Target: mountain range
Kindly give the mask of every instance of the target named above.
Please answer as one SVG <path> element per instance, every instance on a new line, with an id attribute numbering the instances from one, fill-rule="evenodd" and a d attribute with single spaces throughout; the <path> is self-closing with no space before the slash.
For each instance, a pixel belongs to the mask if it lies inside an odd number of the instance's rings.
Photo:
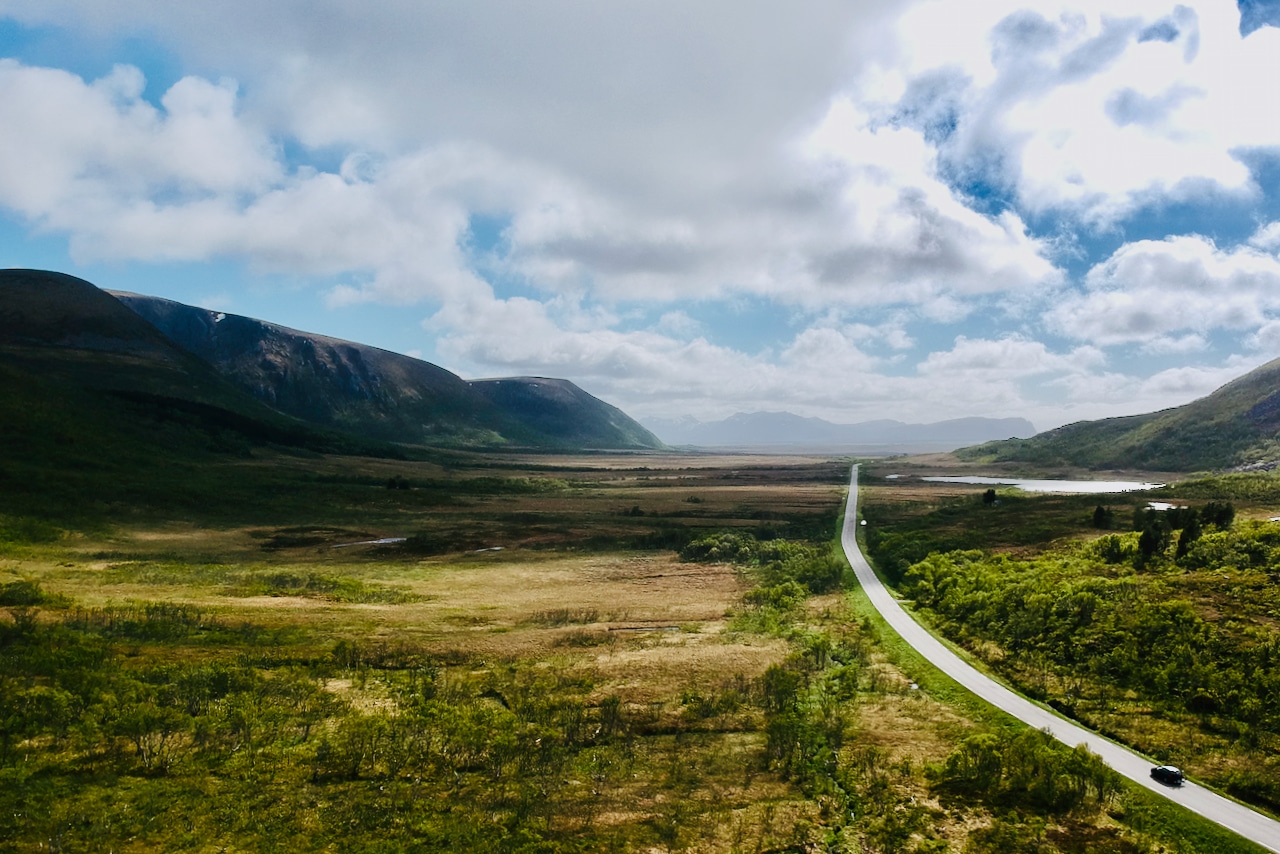
<path id="1" fill-rule="evenodd" d="M 2 270 L 0 285 L 0 482 L 37 478 L 43 460 L 61 459 L 69 472 L 107 471 L 120 484 L 131 467 L 162 454 L 191 461 L 209 453 L 239 452 L 260 445 L 314 452 L 368 453 L 392 458 L 407 448 L 610 449 L 654 449 L 669 444 L 727 448 L 765 448 L 856 453 L 951 450 L 967 461 L 1020 463 L 1044 469 L 1064 466 L 1177 472 L 1234 468 L 1273 468 L 1280 464 L 1280 360 L 1272 361 L 1191 404 L 1154 413 L 1071 424 L 1037 435 L 1025 419 L 967 418 L 922 425 L 883 420 L 844 425 L 782 412 L 742 413 L 721 421 L 651 420 L 647 427 L 564 379 L 530 377 L 465 380 L 436 365 L 369 346 L 281 327 L 275 324 L 136 294 L 109 293 L 75 277 L 44 271 Z M 32 495 L 47 494 L 51 486 L 32 483 Z"/>
<path id="2" fill-rule="evenodd" d="M 627 415 L 562 379 L 523 377 L 468 382 L 434 365 L 374 348 L 162 300 L 133 296 L 121 299 L 73 276 L 37 270 L 0 270 L 0 514 L 63 517 L 71 511 L 93 521 L 150 512 L 248 513 L 292 482 L 282 474 L 299 460 L 334 454 L 367 457 L 369 471 L 393 469 L 399 459 L 429 460 L 445 467 L 471 449 L 554 451 L 661 448 L 661 442 Z"/>
<path id="3" fill-rule="evenodd" d="M 737 413 L 720 421 L 700 422 L 690 418 L 675 420 L 647 419 L 646 426 L 670 445 L 699 447 L 816 449 L 855 451 L 894 449 L 900 451 L 949 451 L 966 445 L 1013 437 L 1028 437 L 1036 433 L 1033 425 L 1025 419 L 972 417 L 927 424 L 909 424 L 893 420 L 877 420 L 852 424 L 838 424 L 818 418 L 798 416 L 788 412 Z"/>
<path id="4" fill-rule="evenodd" d="M 112 291 L 112 295 L 186 351 L 207 362 L 234 385 L 277 410 L 307 422 L 384 441 L 432 445 L 495 447 L 518 446 L 553 449 L 651 449 L 663 447 L 659 439 L 620 410 L 590 395 L 565 379 L 520 377 L 467 381 L 434 364 L 374 347 L 295 330 L 259 320 L 130 293 Z"/>

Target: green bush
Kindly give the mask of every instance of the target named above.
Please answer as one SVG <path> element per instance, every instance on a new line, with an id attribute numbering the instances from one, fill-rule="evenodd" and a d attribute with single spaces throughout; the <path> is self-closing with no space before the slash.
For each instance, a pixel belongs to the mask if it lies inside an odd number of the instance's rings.
<path id="1" fill-rule="evenodd" d="M 0 585 L 0 606 L 16 607 L 51 606 L 66 606 L 70 600 L 63 596 L 56 594 L 51 594 L 43 590 L 38 582 L 27 580 L 21 580 Z"/>
<path id="2" fill-rule="evenodd" d="M 63 535 L 63 531 L 50 523 L 37 519 L 25 517 L 10 517 L 0 516 L 0 544 L 31 545 L 57 542 Z"/>
<path id="3" fill-rule="evenodd" d="M 931 770 L 936 789 L 944 792 L 978 798 L 995 806 L 1020 808 L 1055 816 L 1099 811 L 1120 788 L 1120 778 L 1096 756 L 1083 747 L 1069 748 L 1057 742 L 1045 731 L 1025 730 L 1015 735 L 985 733 L 968 737 L 949 755 L 942 766 Z"/>

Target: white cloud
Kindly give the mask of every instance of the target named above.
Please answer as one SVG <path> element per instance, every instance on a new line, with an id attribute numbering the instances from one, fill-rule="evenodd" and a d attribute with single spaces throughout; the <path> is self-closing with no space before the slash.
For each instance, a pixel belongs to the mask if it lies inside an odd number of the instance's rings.
<path id="1" fill-rule="evenodd" d="M 936 156 L 921 132 L 879 124 L 847 98 L 838 98 L 804 145 L 805 154 L 828 167 L 843 216 L 839 234 L 823 234 L 825 248 L 813 251 L 811 264 L 818 283 L 832 288 L 855 287 L 881 294 L 863 298 L 870 302 L 923 302 L 948 296 L 1025 289 L 1061 280 L 1059 271 L 1044 258 L 1045 246 L 1027 235 L 1024 223 L 1011 211 L 990 219 L 967 207 L 936 175 Z"/>
<path id="2" fill-rule="evenodd" d="M 107 76 L 90 84 L 62 70 L 26 67 L 12 60 L 0 59 L 0 101 L 3 111 L 0 134 L 0 203 L 53 227 L 62 229 L 66 208 L 89 208 L 95 216 L 164 194 L 198 201 L 221 195 L 262 192 L 281 177 L 271 140 L 235 115 L 236 91 L 232 82 L 216 84 L 194 77 L 180 79 L 163 97 L 160 111 L 141 98 L 144 82 L 138 69 L 119 65 Z"/>
<path id="3" fill-rule="evenodd" d="M 1250 245 L 1265 251 L 1280 254 L 1280 220 L 1260 227 L 1248 241 Z"/>
<path id="4" fill-rule="evenodd" d="M 716 0 L 698 4 L 626 1 L 595 8 L 577 2 L 359 5 L 345 0 L 157 4 L 148 0 L 0 0 L 0 15 L 59 27 L 94 46 L 142 33 L 204 76 L 184 76 L 152 103 L 139 70 L 122 65 L 95 82 L 58 70 L 0 60 L 0 203 L 45 233 L 66 235 L 79 258 L 154 261 L 238 260 L 255 269 L 324 279 L 328 305 L 429 303 L 445 364 L 469 372 L 568 374 L 629 408 L 714 417 L 742 409 L 790 409 L 840 420 L 1027 414 L 1040 424 L 1182 402 L 1241 365 L 1213 352 L 1214 332 L 1234 330 L 1257 352 L 1280 343 L 1280 224 L 1261 226 L 1247 247 L 1221 248 L 1196 235 L 1131 243 L 1095 264 L 1083 283 L 1068 283 L 1054 259 L 1084 256 L 1077 225 L 1111 226 L 1145 203 L 1257 195 L 1240 151 L 1280 145 L 1280 90 L 1257 82 L 1280 78 L 1280 31 L 1265 28 L 1240 41 L 1233 3 L 1133 0 L 1120 9 L 1099 0 L 1032 4 L 816 0 L 793 9 Z M 713 343 L 719 324 L 705 306 L 757 297 L 792 316 L 790 338 L 736 349 Z M 1194 351 L 1220 366 L 1171 370 L 1146 379 L 1109 365 L 1100 348 L 1128 346 L 1170 360 Z M 468 226 L 476 213 L 507 223 L 499 249 L 478 259 Z M 1044 323 L 1083 345 L 1062 352 L 1031 337 L 1044 304 L 1057 298 Z M 1025 222 L 1065 214 L 1054 238 L 1029 235 Z M 661 317 L 650 329 L 623 333 L 617 313 Z M 498 299 L 493 284 L 517 283 L 526 297 Z M 968 337 L 938 326 L 970 320 Z"/>
<path id="5" fill-rule="evenodd" d="M 737 192 L 709 197 L 680 212 L 660 211 L 637 197 L 618 197 L 606 181 L 598 186 L 488 145 L 444 142 L 388 157 L 353 151 L 336 172 L 287 169 L 272 139 L 239 113 L 235 86 L 183 77 L 163 95 L 158 109 L 142 98 L 144 82 L 136 69 L 124 67 L 91 84 L 60 71 L 4 62 L 0 74 L 7 114 L 0 147 L 8 162 L 30 164 L 0 175 L 0 200 L 49 231 L 66 232 L 80 257 L 156 260 L 242 259 L 259 269 L 356 278 L 328 293 L 332 307 L 363 301 L 402 303 L 486 290 L 462 249 L 472 212 L 508 214 L 507 255 L 492 262 L 493 272 L 520 277 L 547 292 L 591 291 L 606 300 L 660 300 L 754 294 L 793 304 L 935 303 L 955 310 L 962 295 L 1031 287 L 1060 277 L 1015 214 L 989 218 L 968 209 L 935 175 L 933 153 L 918 132 L 873 125 L 846 99 L 838 98 L 801 146 L 802 156 L 778 156 L 763 184 L 746 175 L 749 204 Z"/>
<path id="6" fill-rule="evenodd" d="M 1240 358 L 1236 356 L 1216 365 L 1171 367 L 1148 376 L 1111 372 L 1067 374 L 1054 382 L 1055 399 L 1052 404 L 1030 409 L 1028 415 L 1042 430 L 1068 422 L 1151 412 L 1183 404 L 1207 395 L 1258 366 L 1259 361 Z"/>
<path id="7" fill-rule="evenodd" d="M 798 331 L 775 358 L 654 331 L 621 332 L 606 325 L 569 332 L 534 300 L 478 300 L 441 311 L 432 326 L 444 332 L 437 347 L 446 362 L 473 376 L 522 374 L 563 375 L 570 369 L 577 383 L 637 416 L 658 417 L 693 415 L 708 421 L 742 411 L 786 410 L 846 422 L 885 417 L 889 406 L 895 418 L 924 422 L 977 414 L 993 416 L 1022 415 L 1047 428 L 1074 418 L 1136 413 L 1143 402 L 1158 407 L 1187 402 L 1195 392 L 1211 390 L 1223 371 L 1189 371 L 1178 384 L 1165 377 L 1148 388 L 1141 378 L 1106 371 L 1104 354 L 1089 345 L 1057 353 L 1043 343 L 1015 335 L 997 339 L 958 338 L 951 349 L 927 355 L 914 374 L 887 374 L 888 363 L 869 355 L 862 347 L 871 328 L 825 317 Z"/>
<path id="8" fill-rule="evenodd" d="M 1050 327 L 1068 336 L 1106 346 L 1136 343 L 1167 352 L 1178 339 L 1189 344 L 1215 330 L 1254 330 L 1266 322 L 1269 312 L 1280 311 L 1280 259 L 1246 246 L 1221 251 L 1208 238 L 1192 235 L 1126 244 L 1090 270 L 1085 279 L 1087 291 L 1065 299 L 1045 315 Z"/>
<path id="9" fill-rule="evenodd" d="M 924 376 L 961 378 L 963 382 L 978 385 L 990 380 L 1020 379 L 1052 373 L 1079 373 L 1101 366 L 1105 360 L 1102 352 L 1092 347 L 1079 347 L 1067 354 L 1054 354 L 1045 344 L 1017 335 L 1011 335 L 995 340 L 958 337 L 951 351 L 931 353 L 917 368 Z"/>
<path id="10" fill-rule="evenodd" d="M 1241 41 L 1235 4 L 1136 0 L 1123 6 L 1092 0 L 1034 5 L 1014 0 L 965 5 L 937 1 L 916 6 L 904 16 L 900 32 L 907 47 L 900 71 L 906 83 L 896 110 L 903 120 L 947 134 L 941 145 L 944 161 L 956 176 L 1009 189 L 1026 212 L 1068 212 L 1098 226 L 1112 223 L 1146 203 L 1202 197 L 1206 191 L 1246 197 L 1259 192 L 1237 155 L 1241 150 L 1280 145 L 1280 126 L 1273 119 L 1280 107 L 1280 91 L 1256 82 L 1280 77 L 1280 30 L 1264 28 Z"/>
<path id="11" fill-rule="evenodd" d="M 1272 319 L 1261 326 L 1245 341 L 1250 350 L 1262 353 L 1270 357 L 1280 357 L 1280 319 Z"/>
<path id="12" fill-rule="evenodd" d="M 1209 342 L 1202 334 L 1190 333 L 1179 336 L 1164 336 L 1147 341 L 1142 348 L 1143 352 L 1155 355 L 1168 355 L 1185 354 L 1205 351 L 1209 349 Z"/>

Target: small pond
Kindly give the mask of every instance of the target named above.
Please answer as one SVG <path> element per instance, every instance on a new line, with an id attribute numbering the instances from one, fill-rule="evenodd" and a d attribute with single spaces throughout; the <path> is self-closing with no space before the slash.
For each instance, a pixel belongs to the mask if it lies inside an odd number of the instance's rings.
<path id="1" fill-rule="evenodd" d="M 985 485 L 1000 485 L 1013 486 L 1024 491 L 1033 492 L 1091 494 L 1117 493 L 1152 489 L 1162 487 L 1166 484 L 1119 481 L 1051 480 L 985 477 L 980 476 L 935 476 L 920 478 L 925 481 Z"/>

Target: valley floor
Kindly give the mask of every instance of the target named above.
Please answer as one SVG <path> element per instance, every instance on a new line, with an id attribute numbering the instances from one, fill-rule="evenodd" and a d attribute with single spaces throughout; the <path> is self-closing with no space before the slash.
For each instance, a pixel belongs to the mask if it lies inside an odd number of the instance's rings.
<path id="1" fill-rule="evenodd" d="M 1171 817 L 1076 755 L 950 695 L 898 650 L 857 597 L 841 591 L 843 565 L 832 550 L 847 469 L 844 461 L 586 454 L 577 458 L 476 456 L 446 465 L 356 458 L 230 460 L 251 503 L 113 511 L 107 519 L 0 517 L 0 850 L 232 851 L 577 850 L 722 851 L 1045 851 L 1252 850 Z M 1021 760 L 977 786 L 965 765 L 979 743 Z M 405 542 L 334 549 L 333 545 L 403 536 Z"/>

